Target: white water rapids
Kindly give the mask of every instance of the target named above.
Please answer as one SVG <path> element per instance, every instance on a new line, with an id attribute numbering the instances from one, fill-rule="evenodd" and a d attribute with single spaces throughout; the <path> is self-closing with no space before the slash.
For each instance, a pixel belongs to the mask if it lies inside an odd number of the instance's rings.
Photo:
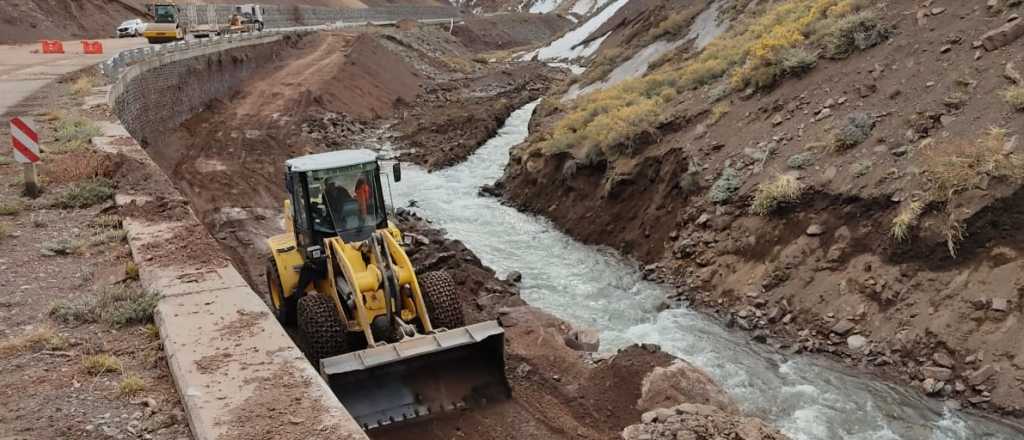
<path id="1" fill-rule="evenodd" d="M 432 174 L 407 165 L 402 182 L 391 185 L 398 206 L 414 199 L 419 203 L 416 210 L 472 249 L 483 262 L 502 274 L 515 270 L 523 273 L 522 294 L 526 301 L 568 321 L 601 329 L 602 350 L 615 350 L 628 344 L 643 342 L 659 344 L 665 351 L 694 363 L 716 378 L 748 413 L 766 419 L 795 439 L 835 440 L 840 439 L 951 439 L 1021 439 L 1022 433 L 999 422 L 968 414 L 944 410 L 941 402 L 925 398 L 915 391 L 886 384 L 799 355 L 785 356 L 686 308 L 657 312 L 656 306 L 665 295 L 662 286 L 642 280 L 636 265 L 611 250 L 582 244 L 559 231 L 548 220 L 523 213 L 477 194 L 479 186 L 498 180 L 507 164 L 510 148 L 526 139 L 528 123 L 536 102 L 514 111 L 500 131 L 464 163 Z"/>

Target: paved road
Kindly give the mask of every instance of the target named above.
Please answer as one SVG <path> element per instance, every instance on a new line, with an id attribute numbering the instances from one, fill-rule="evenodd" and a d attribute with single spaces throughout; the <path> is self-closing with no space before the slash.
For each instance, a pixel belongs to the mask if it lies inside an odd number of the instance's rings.
<path id="1" fill-rule="evenodd" d="M 20 45 L 0 45 L 0 115 L 4 115 L 20 101 L 63 75 L 100 62 L 112 57 L 122 50 L 144 46 L 148 44 L 144 38 L 101 39 L 104 49 L 104 55 L 83 55 L 80 40 L 64 41 L 65 54 L 50 54 L 34 53 L 40 50 L 40 44 Z"/>

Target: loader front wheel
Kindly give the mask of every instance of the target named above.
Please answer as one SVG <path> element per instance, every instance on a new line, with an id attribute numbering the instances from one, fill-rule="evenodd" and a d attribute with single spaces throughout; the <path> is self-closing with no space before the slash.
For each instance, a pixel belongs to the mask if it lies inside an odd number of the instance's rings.
<path id="1" fill-rule="evenodd" d="M 319 369 L 319 360 L 342 354 L 348 351 L 348 335 L 340 319 L 335 306 L 331 299 L 318 293 L 311 292 L 298 300 L 297 307 L 297 316 L 298 327 L 307 357 L 313 364 L 315 368 Z"/>
<path id="2" fill-rule="evenodd" d="M 296 317 L 295 306 L 295 299 L 294 295 L 286 298 L 284 294 L 282 283 L 277 266 L 272 256 L 267 262 L 266 273 L 266 277 L 271 308 L 279 322 L 284 326 L 290 326 L 294 325 Z"/>
<path id="3" fill-rule="evenodd" d="M 434 271 L 417 276 L 421 291 L 429 316 L 431 324 L 435 329 L 440 328 L 454 329 L 465 326 L 464 317 L 460 301 L 455 290 L 455 284 L 450 275 L 442 271 Z"/>

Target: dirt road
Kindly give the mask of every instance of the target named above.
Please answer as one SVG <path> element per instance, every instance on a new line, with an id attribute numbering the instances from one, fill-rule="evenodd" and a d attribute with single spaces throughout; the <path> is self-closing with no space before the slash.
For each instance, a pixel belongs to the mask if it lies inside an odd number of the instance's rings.
<path id="1" fill-rule="evenodd" d="M 132 38 L 128 39 L 112 39 L 100 40 L 103 45 L 105 54 L 101 55 L 85 55 L 82 51 L 82 45 L 76 40 L 63 42 L 65 54 L 39 54 L 40 44 L 6 45 L 0 46 L 0 115 L 8 114 L 16 104 L 64 75 L 97 63 L 116 55 L 119 51 L 149 45 L 144 38 Z"/>

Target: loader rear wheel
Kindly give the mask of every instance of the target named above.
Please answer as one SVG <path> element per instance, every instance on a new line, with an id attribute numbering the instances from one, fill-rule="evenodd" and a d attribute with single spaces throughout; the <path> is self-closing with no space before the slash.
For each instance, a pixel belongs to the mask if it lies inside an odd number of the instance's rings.
<path id="1" fill-rule="evenodd" d="M 304 343 L 304 350 L 315 368 L 319 369 L 319 360 L 345 353 L 348 349 L 348 337 L 347 332 L 340 319 L 333 301 L 329 298 L 318 293 L 311 292 L 298 300 L 297 307 L 297 319 L 299 332 Z"/>
<path id="2" fill-rule="evenodd" d="M 294 295 L 286 298 L 284 295 L 283 287 L 277 267 L 272 256 L 267 262 L 266 273 L 266 277 L 271 308 L 278 321 L 284 326 L 289 326 L 294 325 L 296 317 L 294 300 L 295 301 Z M 285 303 L 290 301 L 294 303 L 290 304 Z"/>
<path id="3" fill-rule="evenodd" d="M 461 303 L 455 291 L 455 284 L 450 275 L 442 271 L 434 271 L 417 276 L 421 291 L 429 316 L 430 322 L 434 328 L 444 328 L 451 329 L 463 327 L 465 323 Z"/>

